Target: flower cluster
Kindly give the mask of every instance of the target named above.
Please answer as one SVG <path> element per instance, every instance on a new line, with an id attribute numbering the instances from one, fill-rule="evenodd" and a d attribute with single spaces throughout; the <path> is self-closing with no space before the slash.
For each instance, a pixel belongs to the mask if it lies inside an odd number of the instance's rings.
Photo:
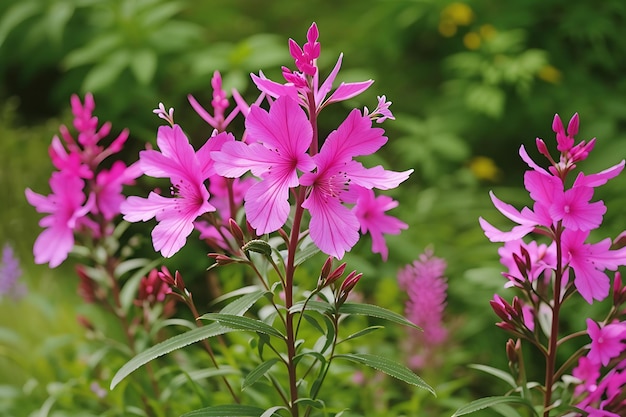
<path id="1" fill-rule="evenodd" d="M 587 331 L 564 336 L 559 333 L 559 316 L 562 304 L 577 292 L 589 304 L 607 299 L 611 288 L 611 282 L 606 270 L 615 271 L 626 264 L 626 249 L 617 237 L 613 242 L 609 237 L 596 243 L 588 242 L 590 232 L 600 227 L 607 209 L 602 201 L 592 201 L 595 189 L 618 175 L 624 168 L 625 160 L 601 172 L 589 175 L 579 172 L 571 182 L 568 178 L 580 162 L 587 158 L 595 145 L 595 139 L 576 144 L 575 136 L 579 128 L 579 117 L 575 113 L 565 130 L 559 115 L 555 115 L 552 127 L 555 133 L 559 158 L 554 159 L 542 139 L 536 139 L 537 150 L 551 163 L 548 169 L 541 168 L 528 154 L 523 145 L 520 149 L 520 156 L 529 167 L 524 176 L 525 187 L 533 201 L 533 205 L 519 210 L 500 200 L 491 192 L 491 198 L 496 208 L 509 219 L 518 224 L 509 231 L 501 231 L 482 218 L 480 223 L 487 237 L 494 242 L 505 242 L 499 251 L 502 263 L 508 270 L 502 274 L 509 280 L 504 287 L 514 287 L 521 291 L 522 297 L 515 296 L 511 304 L 497 294 L 491 302 L 492 308 L 502 321 L 497 324 L 518 338 L 517 343 L 510 339 L 507 345 L 507 353 L 516 379 L 521 385 L 525 385 L 520 341 L 525 340 L 536 346 L 546 359 L 546 379 L 543 387 L 544 415 L 547 416 L 555 405 L 552 395 L 558 380 L 579 359 L 578 365 L 573 371 L 573 376 L 578 382 L 574 392 L 574 406 L 592 416 L 621 416 L 626 409 L 626 399 L 622 394 L 626 381 L 626 318 L 621 306 L 626 300 L 626 293 L 622 287 L 620 273 L 616 271 L 613 288 L 613 308 L 601 323 L 587 318 Z M 557 369 L 556 362 L 558 347 L 566 341 L 587 334 L 591 339 L 591 344 L 581 349 L 568 361 Z M 543 241 L 524 241 L 531 232 L 542 236 Z"/>
<path id="2" fill-rule="evenodd" d="M 108 157 L 119 152 L 128 138 L 128 131 L 124 130 L 106 146 L 100 143 L 111 132 L 111 125 L 108 121 L 98 128 L 98 118 L 94 116 L 95 102 L 92 94 L 87 94 L 83 104 L 75 94 L 71 99 L 71 105 L 77 137 L 72 136 L 69 129 L 63 124 L 60 129 L 62 141 L 58 136 L 54 137 L 49 148 L 50 157 L 57 171 L 53 172 L 49 182 L 52 193 L 45 197 L 29 189 L 26 190 L 27 201 L 41 213 L 49 213 L 40 222 L 41 226 L 46 228 L 38 237 L 34 246 L 35 263 L 49 263 L 50 267 L 56 267 L 64 261 L 74 246 L 76 231 L 85 231 L 95 237 L 101 237 L 111 233 L 110 222 L 120 211 L 120 206 L 124 198 L 122 191 L 123 185 L 132 183 L 139 173 L 133 166 L 128 167 L 118 159 L 108 168 L 103 168 L 100 164 Z"/>
<path id="3" fill-rule="evenodd" d="M 152 234 L 155 249 L 168 258 L 180 249 L 196 225 L 202 236 L 227 251 L 232 237 L 225 225 L 234 218 L 242 201 L 248 224 L 257 236 L 278 231 L 286 224 L 291 211 L 293 197 L 300 217 L 305 209 L 310 215 L 309 231 L 312 241 L 326 254 L 340 258 L 355 245 L 359 238 L 359 231 L 372 234 L 373 250 L 387 259 L 387 249 L 383 237 L 385 233 L 397 234 L 408 225 L 384 213 L 398 204 L 389 197 L 374 197 L 373 189 L 387 190 L 396 187 L 409 176 L 412 170 L 401 172 L 388 171 L 381 166 L 366 168 L 354 158 L 375 153 L 388 141 L 382 129 L 372 127 L 372 120 L 394 119 L 385 96 L 379 97 L 378 107 L 372 112 L 353 109 L 341 125 L 324 139 L 320 150 L 317 128 L 317 115 L 328 104 L 349 99 L 366 90 L 373 82 L 342 83 L 331 93 L 332 87 L 341 65 L 341 55 L 328 78 L 319 86 L 319 71 L 316 61 L 320 54 L 317 25 L 313 24 L 307 34 L 307 42 L 302 48 L 291 39 L 289 45 L 297 70 L 283 68 L 284 84 L 267 79 L 262 73 L 251 76 L 261 93 L 258 100 L 249 108 L 237 92 L 232 92 L 238 106 L 224 119 L 228 102 L 218 72 L 213 79 L 213 115 L 203 108 L 190 96 L 192 107 L 215 129 L 213 134 L 198 151 L 194 151 L 180 126 L 173 122 L 173 112 L 155 111 L 171 125 L 160 127 L 156 138 L 159 150 L 145 150 L 140 153 L 139 167 L 144 174 L 154 177 L 169 178 L 172 184 L 172 198 L 152 192 L 147 198 L 129 197 L 121 208 L 126 220 L 133 222 L 155 218 L 159 222 Z M 237 140 L 225 130 L 238 112 L 245 117 L 245 140 Z M 267 100 L 268 110 L 261 106 L 263 98 Z M 243 177 L 249 171 L 253 177 Z M 212 217 L 206 214 L 218 211 Z"/>
<path id="4" fill-rule="evenodd" d="M 20 267 L 19 261 L 15 255 L 13 248 L 9 244 L 5 244 L 2 251 L 2 257 L 0 263 L 0 299 L 6 296 L 18 299 L 24 296 L 26 292 L 26 285 L 18 281 L 22 275 L 22 271 Z"/>
<path id="5" fill-rule="evenodd" d="M 414 354 L 410 360 L 412 366 L 416 368 L 422 367 L 429 362 L 430 356 L 446 341 L 448 333 L 443 324 L 443 314 L 446 303 L 447 279 L 443 276 L 446 268 L 446 261 L 433 255 L 432 250 L 426 250 L 417 260 L 403 268 L 398 275 L 398 282 L 401 289 L 407 292 L 408 298 L 405 308 L 405 316 L 412 322 L 421 327 L 422 331 L 415 330 L 411 332 L 407 350 L 412 353 L 418 351 L 418 355 Z"/>

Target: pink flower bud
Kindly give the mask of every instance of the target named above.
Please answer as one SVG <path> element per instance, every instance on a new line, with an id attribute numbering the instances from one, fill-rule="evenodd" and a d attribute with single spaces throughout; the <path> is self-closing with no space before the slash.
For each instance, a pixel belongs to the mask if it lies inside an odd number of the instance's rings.
<path id="1" fill-rule="evenodd" d="M 579 117 L 578 113 L 575 113 L 570 120 L 568 125 L 567 130 L 568 135 L 572 137 L 576 135 L 577 135 L 579 128 Z"/>

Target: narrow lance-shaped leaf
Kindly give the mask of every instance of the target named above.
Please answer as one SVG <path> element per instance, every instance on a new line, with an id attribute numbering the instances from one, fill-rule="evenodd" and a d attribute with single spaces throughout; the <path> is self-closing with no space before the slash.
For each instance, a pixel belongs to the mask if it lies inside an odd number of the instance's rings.
<path id="1" fill-rule="evenodd" d="M 210 325 L 197 328 L 175 336 L 149 348 L 134 357 L 120 368 L 111 381 L 110 389 L 114 388 L 126 377 L 140 367 L 157 358 L 173 351 L 205 339 L 230 332 L 234 330 L 212 322 Z M 265 294 L 265 291 L 256 291 L 245 295 L 225 306 L 222 310 L 223 313 L 232 314 L 243 314 L 257 301 Z"/>
<path id="2" fill-rule="evenodd" d="M 263 362 L 248 374 L 245 378 L 242 384 L 242 391 L 249 386 L 253 385 L 256 381 L 265 375 L 279 360 L 279 358 L 271 358 Z"/>
<path id="3" fill-rule="evenodd" d="M 466 415 L 495 405 L 508 403 L 511 404 L 521 404 L 527 406 L 532 411 L 532 415 L 538 416 L 532 404 L 528 400 L 515 396 L 499 396 L 495 397 L 490 397 L 478 399 L 463 407 L 462 407 L 455 412 L 452 417 L 456 417 Z"/>
<path id="4" fill-rule="evenodd" d="M 195 410 L 185 414 L 180 417 L 259 417 L 264 413 L 264 409 L 252 406 L 235 404 L 236 405 L 221 405 L 208 407 L 201 409 Z"/>
<path id="5" fill-rule="evenodd" d="M 285 338 L 278 330 L 267 324 L 259 320 L 247 317 L 235 315 L 219 313 L 209 313 L 200 317 L 200 319 L 211 320 L 217 321 L 220 324 L 236 330 L 250 331 L 259 332 L 280 338 Z"/>
<path id="6" fill-rule="evenodd" d="M 341 354 L 334 357 L 338 358 L 342 358 L 365 365 L 378 370 L 409 384 L 414 385 L 420 388 L 426 389 L 434 395 L 436 395 L 434 389 L 431 387 L 418 376 L 405 366 L 385 357 L 368 354 Z"/>
<path id="7" fill-rule="evenodd" d="M 351 315 L 363 315 L 375 317 L 387 320 L 395 323 L 412 327 L 421 330 L 419 327 L 401 315 L 376 305 L 357 303 L 345 303 L 339 308 L 339 313 Z"/>

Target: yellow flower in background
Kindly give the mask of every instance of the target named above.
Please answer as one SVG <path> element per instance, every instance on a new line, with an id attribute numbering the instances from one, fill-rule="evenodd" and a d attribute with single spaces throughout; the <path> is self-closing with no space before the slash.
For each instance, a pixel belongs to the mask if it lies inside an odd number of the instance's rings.
<path id="1" fill-rule="evenodd" d="M 482 156 L 476 156 L 470 160 L 469 165 L 469 170 L 473 173 L 475 177 L 481 180 L 485 180 L 495 182 L 499 180 L 501 174 L 500 170 L 492 159 L 488 157 Z"/>
<path id="2" fill-rule="evenodd" d="M 445 7 L 442 11 L 438 28 L 441 35 L 445 37 L 451 37 L 455 35 L 459 26 L 467 26 L 473 21 L 474 17 L 472 9 L 466 4 L 458 2 L 454 2 Z"/>
<path id="3" fill-rule="evenodd" d="M 556 84 L 560 82 L 562 74 L 558 69 L 551 65 L 546 65 L 540 69 L 537 74 L 538 77 L 543 80 L 550 83 Z"/>
<path id="4" fill-rule="evenodd" d="M 442 20 L 448 20 L 452 22 L 458 26 L 466 26 L 470 24 L 474 19 L 474 15 L 472 10 L 467 4 L 458 2 L 454 2 L 447 6 L 442 10 Z"/>
<path id="5" fill-rule="evenodd" d="M 479 34 L 475 32 L 469 32 L 463 36 L 463 42 L 466 48 L 471 50 L 475 50 L 479 48 L 481 44 L 481 38 Z"/>

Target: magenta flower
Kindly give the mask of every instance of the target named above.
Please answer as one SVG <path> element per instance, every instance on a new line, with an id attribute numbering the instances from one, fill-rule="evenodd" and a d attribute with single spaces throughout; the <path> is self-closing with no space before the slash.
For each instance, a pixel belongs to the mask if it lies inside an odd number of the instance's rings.
<path id="1" fill-rule="evenodd" d="M 610 279 L 603 270 L 607 269 L 614 271 L 621 265 L 626 265 L 626 247 L 616 250 L 610 250 L 611 240 L 607 238 L 595 244 L 585 243 L 590 231 L 572 231 L 565 229 L 562 234 L 563 256 L 564 263 L 569 263 L 575 274 L 574 284 L 583 298 L 591 304 L 594 299 L 601 301 L 608 296 L 610 287 Z"/>
<path id="2" fill-rule="evenodd" d="M 590 392 L 591 393 L 597 390 L 597 383 L 600 376 L 600 363 L 592 362 L 588 357 L 584 356 L 579 359 L 578 366 L 572 370 L 572 375 L 581 381 L 581 384 L 576 387 L 574 391 L 574 395 L 580 395 L 586 392 Z"/>
<path id="3" fill-rule="evenodd" d="M 504 287 L 520 286 L 526 279 L 531 282 L 537 280 L 543 273 L 552 269 L 556 268 L 556 247 L 554 242 L 550 245 L 542 244 L 532 241 L 527 244 L 520 239 L 508 241 L 498 250 L 501 263 L 508 268 L 508 273 L 503 273 L 509 280 Z M 516 257 L 525 266 L 524 271 L 520 270 L 520 262 L 516 261 Z"/>
<path id="4" fill-rule="evenodd" d="M 124 219 L 131 222 L 146 221 L 155 217 L 158 223 L 152 232 L 153 244 L 156 251 L 160 251 L 163 256 L 170 257 L 184 245 L 187 238 L 194 228 L 193 223 L 198 216 L 216 209 L 208 202 L 209 193 L 203 182 L 215 173 L 213 169 L 213 162 L 210 158 L 210 152 L 220 148 L 225 142 L 235 140 L 231 135 L 224 133 L 210 138 L 201 149 L 195 152 L 181 128 L 177 125 L 160 127 L 157 136 L 157 143 L 161 152 L 153 150 L 145 150 L 140 152 L 139 166 L 146 175 L 159 178 L 167 178 L 171 180 L 173 198 L 164 197 L 152 191 L 147 198 L 132 196 L 122 203 L 121 210 L 124 215 Z"/>
<path id="5" fill-rule="evenodd" d="M 398 282 L 401 289 L 407 292 L 408 298 L 405 308 L 405 315 L 409 320 L 422 328 L 423 332 L 412 333 L 413 338 L 410 349 L 414 350 L 416 345 L 420 346 L 427 351 L 445 342 L 447 338 L 447 331 L 443 325 L 443 314 L 446 303 L 447 281 L 444 275 L 446 263 L 443 259 L 433 256 L 432 251 L 428 250 L 420 255 L 419 259 L 402 269 L 398 274 Z"/>
<path id="6" fill-rule="evenodd" d="M 85 216 L 93 209 L 95 202 L 94 196 L 92 193 L 87 200 L 84 193 L 84 181 L 72 174 L 61 171 L 53 173 L 50 179 L 51 194 L 45 197 L 26 188 L 26 197 L 28 201 L 39 213 L 50 213 L 39 221 L 39 225 L 46 228 L 37 238 L 34 245 L 35 262 L 39 264 L 48 263 L 52 269 L 64 261 L 74 246 L 74 231 L 87 220 Z"/>
<path id="7" fill-rule="evenodd" d="M 381 128 L 372 128 L 370 118 L 361 115 L 355 108 L 341 125 L 327 137 L 320 152 L 313 157 L 317 167 L 316 172 L 303 174 L 299 184 L 310 187 L 307 199 L 301 205 L 311 213 L 310 236 L 315 243 L 323 252 L 339 259 L 358 242 L 360 224 L 355 213 L 343 205 L 349 187 L 355 185 L 367 188 L 390 189 L 396 187 L 407 178 L 413 170 L 401 172 L 388 171 L 379 166 L 368 169 L 352 158 L 371 154 L 378 150 L 387 140 Z"/>
<path id="8" fill-rule="evenodd" d="M 626 349 L 626 343 L 622 343 L 626 338 L 626 323 L 623 322 L 610 324 L 600 327 L 596 322 L 591 319 L 587 319 L 587 331 L 591 339 L 591 347 L 587 356 L 592 363 L 607 366 L 611 359 L 620 356 Z"/>
<path id="9" fill-rule="evenodd" d="M 277 230 L 285 224 L 290 210 L 289 197 L 289 189 L 299 185 L 297 170 L 306 172 L 311 171 L 316 166 L 307 152 L 312 140 L 312 128 L 304 112 L 294 101 L 287 97 L 281 97 L 272 104 L 268 112 L 257 106 L 252 107 L 246 121 L 248 143 L 236 141 L 227 142 L 220 150 L 212 153 L 216 171 L 221 175 L 233 178 L 240 177 L 249 170 L 262 180 L 250 187 L 245 196 L 245 208 L 247 219 L 259 234 L 269 233 Z"/>
<path id="10" fill-rule="evenodd" d="M 142 174 L 137 163 L 128 167 L 120 160 L 114 162 L 109 170 L 104 169 L 99 172 L 96 177 L 95 203 L 94 212 L 100 212 L 105 220 L 111 220 L 120 213 L 120 207 L 125 198 L 122 192 L 123 185 L 128 185 L 133 184 L 135 179 Z"/>
<path id="11" fill-rule="evenodd" d="M 336 77 L 341 67 L 343 54 L 340 55 L 335 66 L 326 80 L 319 86 L 319 72 L 315 59 L 320 55 L 320 45 L 317 41 L 319 34 L 316 24 L 313 23 L 307 33 L 307 43 L 301 49 L 293 39 L 289 41 L 290 52 L 295 61 L 296 67 L 302 72 L 293 72 L 283 67 L 283 75 L 287 82 L 286 84 L 281 84 L 268 79 L 261 71 L 258 75 L 251 74 L 252 80 L 262 92 L 271 97 L 275 98 L 287 96 L 298 102 L 306 108 L 313 108 L 318 113 L 324 107 L 329 104 L 350 99 L 362 93 L 372 84 L 374 80 L 368 80 L 363 82 L 343 83 L 327 98 Z M 309 94 L 313 95 L 313 102 L 309 104 Z"/>
<path id="12" fill-rule="evenodd" d="M 373 190 L 355 186 L 354 188 L 358 196 L 353 211 L 360 223 L 361 233 L 370 233 L 372 240 L 372 251 L 375 253 L 380 253 L 383 260 L 386 261 L 388 256 L 388 249 L 383 234 L 399 234 L 400 231 L 408 228 L 407 224 L 392 216 L 385 214 L 385 212 L 398 206 L 398 202 L 387 196 L 380 196 L 376 197 Z"/>

